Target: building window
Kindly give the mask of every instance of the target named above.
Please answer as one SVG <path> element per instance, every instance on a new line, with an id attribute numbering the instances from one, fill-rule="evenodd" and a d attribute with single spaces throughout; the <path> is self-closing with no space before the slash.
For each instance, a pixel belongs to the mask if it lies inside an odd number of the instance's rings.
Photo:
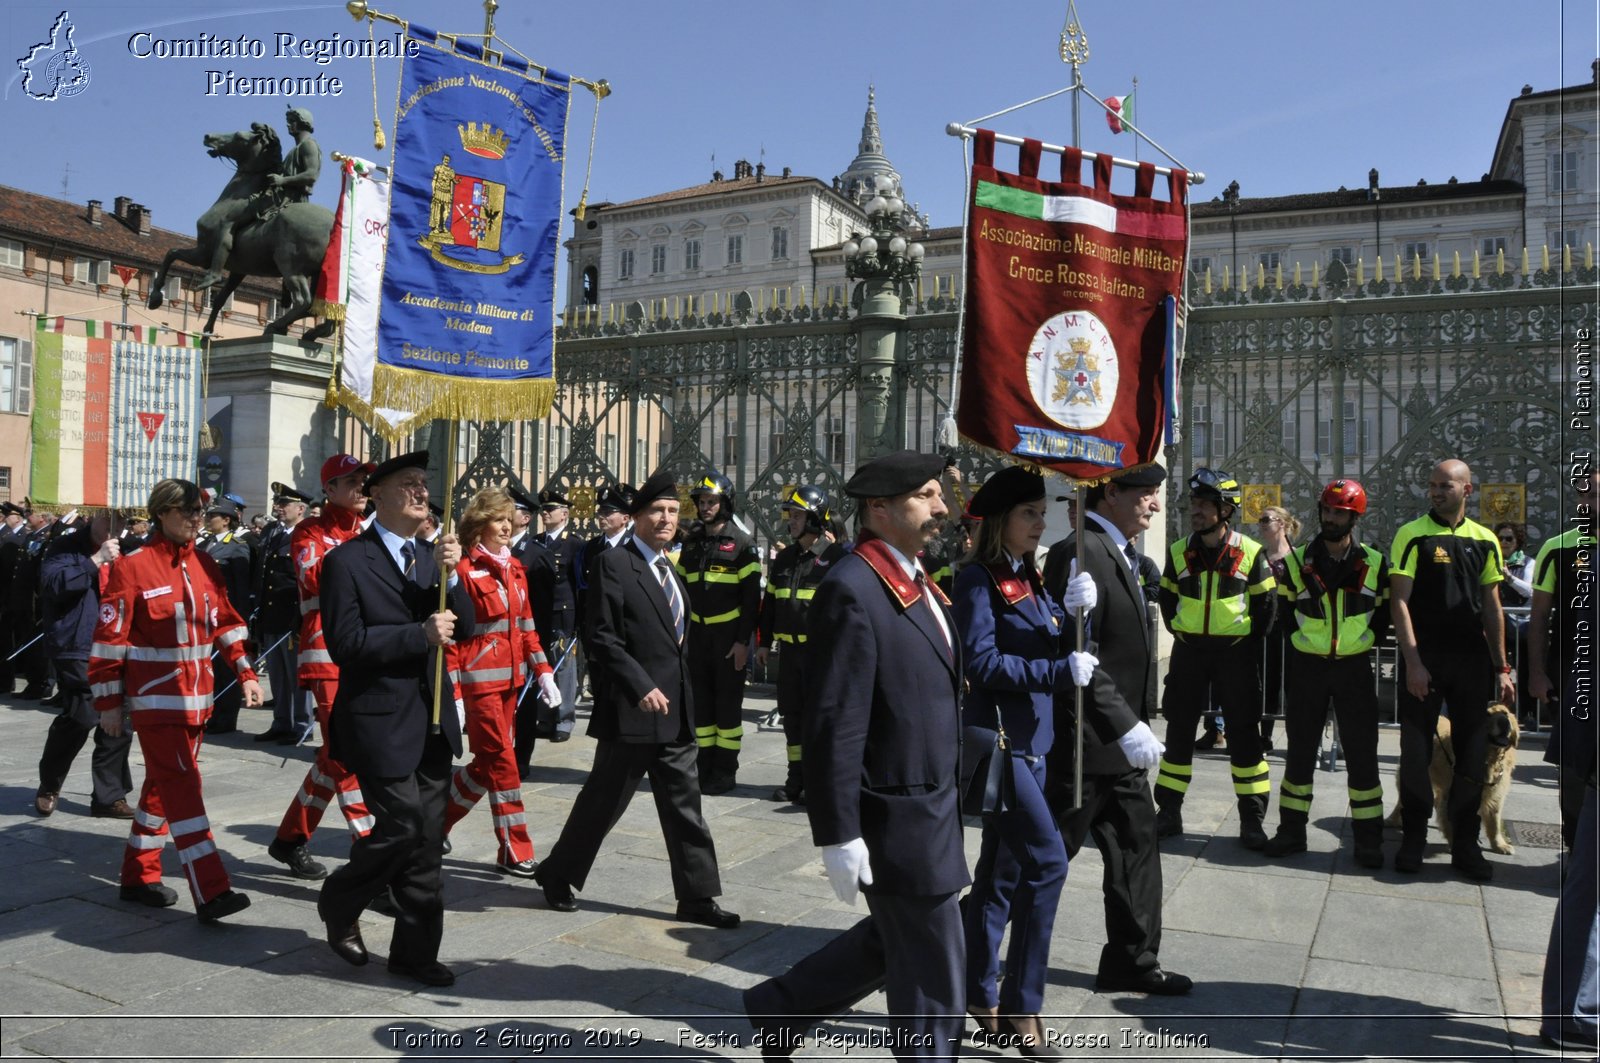
<path id="1" fill-rule="evenodd" d="M 1575 192 L 1579 190 L 1578 152 L 1561 152 L 1550 154 L 1550 192 L 1555 193 Z"/>
<path id="2" fill-rule="evenodd" d="M 654 244 L 651 251 L 651 274 L 661 274 L 667 271 L 667 248 L 665 244 Z"/>
<path id="3" fill-rule="evenodd" d="M 788 230 L 783 227 L 772 227 L 772 260 L 788 259 Z"/>
<path id="4" fill-rule="evenodd" d="M 1259 266 L 1264 269 L 1270 271 L 1276 270 L 1280 265 L 1280 253 L 1276 252 L 1264 252 L 1259 255 L 1258 260 Z"/>
<path id="5" fill-rule="evenodd" d="M 1563 247 L 1568 247 L 1576 251 L 1581 247 L 1580 239 L 1581 231 L 1577 229 L 1568 229 L 1566 230 L 1552 230 L 1549 234 L 1548 246 L 1552 253 L 1559 253 Z"/>
<path id="6" fill-rule="evenodd" d="M 26 414 L 31 411 L 31 396 L 33 381 L 32 342 L 0 337 L 0 412 Z"/>
<path id="7" fill-rule="evenodd" d="M 1342 430 L 1342 454 L 1350 458 L 1369 450 L 1372 425 L 1371 417 L 1359 417 L 1355 401 L 1348 400 L 1343 403 Z M 1333 451 L 1331 418 L 1318 421 L 1317 454 L 1330 455 Z"/>
<path id="8" fill-rule="evenodd" d="M 1211 271 L 1212 267 L 1212 259 L 1208 256 L 1197 256 L 1190 259 L 1189 267 L 1190 273 L 1196 276 L 1203 276 Z"/>
<path id="9" fill-rule="evenodd" d="M 1329 259 L 1330 263 L 1336 261 L 1348 266 L 1354 265 L 1355 259 L 1355 253 L 1353 248 L 1348 246 L 1332 248 L 1329 253 Z"/>
<path id="10" fill-rule="evenodd" d="M 741 234 L 727 236 L 727 264 L 731 266 L 742 264 L 743 254 L 743 238 Z"/>
<path id="11" fill-rule="evenodd" d="M 736 469 L 739 463 L 738 450 L 739 439 L 738 432 L 729 430 L 723 435 L 722 464 L 725 469 Z"/>
<path id="12" fill-rule="evenodd" d="M 1191 442 L 1192 452 L 1196 459 L 1207 459 L 1211 456 L 1212 432 L 1209 404 L 1195 404 L 1192 409 L 1191 427 Z"/>
<path id="13" fill-rule="evenodd" d="M 1403 248 L 1403 265 L 1410 266 L 1415 259 L 1426 263 L 1430 258 L 1430 248 L 1428 242 L 1407 242 Z"/>
<path id="14" fill-rule="evenodd" d="M 587 306 L 594 306 L 598 304 L 598 270 L 592 265 L 585 268 L 582 275 L 582 296 L 583 304 Z"/>
<path id="15" fill-rule="evenodd" d="M 18 241 L 0 239 L 0 266 L 18 269 L 22 269 L 24 264 L 23 251 L 23 244 Z"/>
<path id="16" fill-rule="evenodd" d="M 830 416 L 825 420 L 824 447 L 827 461 L 833 465 L 843 466 L 847 461 L 846 444 L 846 435 L 844 418 Z"/>
<path id="17" fill-rule="evenodd" d="M 0 467 L 0 492 L 4 493 L 5 497 L 9 499 L 11 488 L 11 467 Z"/>
<path id="18" fill-rule="evenodd" d="M 73 260 L 72 279 L 74 283 L 87 284 L 90 279 L 90 262 L 86 259 L 80 257 Z"/>
<path id="19" fill-rule="evenodd" d="M 697 239 L 687 239 L 684 246 L 685 269 L 692 271 L 701 269 L 701 241 Z"/>
<path id="20" fill-rule="evenodd" d="M 620 450 L 619 437 L 614 433 L 606 433 L 604 439 L 604 461 L 606 466 L 614 475 L 620 472 Z"/>
<path id="21" fill-rule="evenodd" d="M 643 479 L 647 455 L 647 444 L 645 440 L 639 439 L 634 442 L 632 459 L 633 465 L 630 478 L 637 480 Z"/>
<path id="22" fill-rule="evenodd" d="M 778 421 L 769 434 L 768 463 L 777 463 L 786 445 L 786 433 L 783 421 Z"/>
<path id="23" fill-rule="evenodd" d="M 619 254 L 618 273 L 619 279 L 631 279 L 634 269 L 634 252 L 632 248 L 620 250 Z"/>
<path id="24" fill-rule="evenodd" d="M 1291 454 L 1297 454 L 1299 447 L 1299 434 L 1295 416 L 1293 411 L 1285 411 L 1282 417 L 1280 442 L 1284 450 Z"/>
<path id="25" fill-rule="evenodd" d="M 1480 254 L 1483 259 L 1494 260 L 1498 254 L 1506 251 L 1507 245 L 1506 238 L 1502 237 L 1485 238 L 1481 241 Z"/>

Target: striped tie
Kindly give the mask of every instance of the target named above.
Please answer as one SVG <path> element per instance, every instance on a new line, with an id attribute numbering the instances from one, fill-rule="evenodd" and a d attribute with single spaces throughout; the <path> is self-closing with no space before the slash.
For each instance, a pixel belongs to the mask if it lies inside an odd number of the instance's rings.
<path id="1" fill-rule="evenodd" d="M 663 590 L 667 598 L 679 644 L 683 642 L 686 628 L 683 604 L 669 563 L 664 557 L 658 557 L 655 563 Z"/>
<path id="2" fill-rule="evenodd" d="M 408 581 L 414 582 L 414 572 L 416 561 L 416 549 L 413 540 L 405 540 L 400 549 L 401 556 L 404 562 L 404 578 Z"/>

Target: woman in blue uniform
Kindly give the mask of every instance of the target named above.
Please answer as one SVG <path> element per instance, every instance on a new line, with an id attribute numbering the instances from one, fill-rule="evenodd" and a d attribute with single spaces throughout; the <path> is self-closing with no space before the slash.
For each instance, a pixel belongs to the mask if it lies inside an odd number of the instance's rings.
<path id="1" fill-rule="evenodd" d="M 1045 755 L 1053 745 L 1054 692 L 1071 686 L 1068 656 L 1061 644 L 1066 616 L 1043 588 L 1034 556 L 1045 528 L 1044 479 L 1019 466 L 996 472 L 973 497 L 967 512 L 981 520 L 971 558 L 956 580 L 954 604 L 969 687 L 963 710 L 964 724 L 995 727 L 998 718 L 1011 742 L 1016 804 L 985 822 L 979 860 L 965 910 L 968 1009 L 985 1029 L 1032 1057 L 1048 1057 L 1041 1021 L 1050 937 L 1069 864 L 1065 847 L 1045 800 Z M 1000 946 L 1008 922 L 1012 925 L 1004 985 L 999 984 Z M 1069 598 L 1085 594 L 1078 581 L 1067 585 Z"/>

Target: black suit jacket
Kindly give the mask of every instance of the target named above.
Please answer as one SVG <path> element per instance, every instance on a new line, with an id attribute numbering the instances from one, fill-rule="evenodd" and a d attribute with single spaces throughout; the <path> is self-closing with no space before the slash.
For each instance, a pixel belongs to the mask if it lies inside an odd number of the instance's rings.
<path id="1" fill-rule="evenodd" d="M 1089 687 L 1084 689 L 1085 774 L 1120 774 L 1132 768 L 1115 741 L 1154 711 L 1156 695 L 1155 647 L 1145 599 L 1137 577 L 1107 532 L 1092 519 L 1085 519 L 1085 568 L 1096 584 L 1099 599 L 1091 615 L 1087 649 L 1101 660 Z M 1057 740 L 1046 764 L 1053 784 L 1071 779 L 1074 695 L 1071 689 L 1058 693 L 1055 706 Z M 1060 601 L 1077 548 L 1077 539 L 1072 536 L 1049 549 L 1043 580 L 1049 593 Z M 1074 617 L 1069 613 L 1063 635 L 1063 647 L 1075 646 Z"/>
<path id="2" fill-rule="evenodd" d="M 875 883 L 866 890 L 889 895 L 928 896 L 955 892 L 970 883 L 963 848 L 957 781 L 960 740 L 958 696 L 961 685 L 960 640 L 951 611 L 936 602 L 955 641 L 953 654 L 923 598 L 906 603 L 861 554 L 853 552 L 841 558 L 817 588 L 807 619 L 806 707 L 803 722 L 803 758 L 807 807 L 815 845 L 824 846 L 861 838 L 867 846 Z M 903 574 L 891 573 L 897 583 L 904 584 Z"/>
<path id="3" fill-rule="evenodd" d="M 679 644 L 669 605 L 658 578 L 633 544 L 602 552 L 595 560 L 588 595 L 586 648 L 590 656 L 591 672 L 606 676 L 596 695 L 588 733 L 595 738 L 637 743 L 665 743 L 689 740 L 693 706 L 687 666 L 687 640 Z M 643 711 L 638 702 L 652 689 L 660 689 L 670 701 L 670 711 L 665 715 Z M 674 571 L 680 598 L 687 610 L 687 592 Z"/>
<path id="4" fill-rule="evenodd" d="M 439 574 L 431 550 L 418 548 L 414 582 L 406 579 L 373 524 L 359 535 L 329 552 L 324 559 L 319 594 L 325 640 L 340 675 L 332 716 L 331 750 L 334 758 L 357 773 L 397 778 L 412 773 L 421 761 L 432 715 L 434 670 L 439 653 L 427 644 L 421 625 L 439 606 Z M 461 735 L 449 678 L 444 681 L 440 717 L 443 734 L 455 755 L 461 754 Z M 449 607 L 456 616 L 456 632 L 470 631 L 476 620 L 470 599 L 459 585 L 449 593 Z"/>

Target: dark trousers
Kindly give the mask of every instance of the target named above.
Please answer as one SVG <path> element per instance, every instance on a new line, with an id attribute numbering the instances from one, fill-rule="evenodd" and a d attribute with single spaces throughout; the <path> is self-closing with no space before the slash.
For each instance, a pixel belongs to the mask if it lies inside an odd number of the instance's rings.
<path id="1" fill-rule="evenodd" d="M 629 805 L 642 779 L 648 775 L 669 859 L 674 893 L 679 902 L 714 897 L 722 893 L 713 840 L 701 812 L 701 798 L 696 771 L 696 747 L 688 742 L 657 744 L 602 740 L 597 743 L 594 766 L 579 793 L 558 840 L 541 866 L 545 874 L 582 890 L 604 839 Z"/>
<path id="2" fill-rule="evenodd" d="M 1476 849 L 1481 825 L 1478 810 L 1483 789 L 1487 749 L 1487 705 L 1495 693 L 1494 676 L 1487 649 L 1481 645 L 1472 650 L 1448 652 L 1424 651 L 1420 656 L 1432 679 L 1427 698 L 1418 700 L 1407 690 L 1407 668 L 1402 657 L 1398 673 L 1401 740 L 1400 796 L 1403 834 L 1408 839 L 1424 838 L 1433 809 L 1433 796 L 1429 770 L 1441 705 L 1448 705 L 1455 766 L 1446 815 L 1452 825 L 1454 847 Z"/>
<path id="3" fill-rule="evenodd" d="M 1375 691 L 1371 654 L 1330 660 L 1295 651 L 1288 664 L 1288 701 L 1285 721 L 1288 739 L 1287 764 L 1280 788 L 1280 823 L 1305 825 L 1308 819 L 1318 751 L 1331 700 L 1339 731 L 1340 746 L 1347 762 L 1347 787 L 1357 831 L 1381 834 L 1382 794 L 1377 753 L 1379 707 Z"/>
<path id="4" fill-rule="evenodd" d="M 310 693 L 298 681 L 296 662 L 297 638 L 294 634 L 283 632 L 265 632 L 261 637 L 270 651 L 266 655 L 266 665 L 274 702 L 272 730 L 299 735 L 310 727 L 314 719 L 313 707 Z"/>
<path id="5" fill-rule="evenodd" d="M 1075 812 L 1062 799 L 1055 811 L 1069 858 L 1075 857 L 1086 838 L 1092 836 L 1104 862 L 1103 891 L 1107 940 L 1099 959 L 1098 975 L 1112 979 L 1139 975 L 1158 966 L 1161 935 L 1162 881 L 1154 807 L 1146 771 L 1132 770 L 1116 775 L 1084 774 L 1084 801 Z M 1054 793 L 1070 797 L 1069 787 Z"/>
<path id="6" fill-rule="evenodd" d="M 207 725 L 207 732 L 213 734 L 227 733 L 237 729 L 238 718 L 242 705 L 242 687 L 233 668 L 219 655 L 212 661 L 214 695 L 212 715 Z"/>
<path id="7" fill-rule="evenodd" d="M 323 883 L 317 910 L 324 920 L 342 926 L 353 923 L 371 900 L 388 888 L 398 911 L 389 950 L 389 961 L 418 967 L 436 961 L 442 937 L 444 905 L 441 880 L 442 846 L 449 783 L 452 773 L 452 753 L 443 736 L 429 735 L 418 768 L 408 776 L 386 777 L 357 773 L 365 803 L 375 822 L 371 832 L 353 843 L 349 862 L 335 870 Z"/>
<path id="8" fill-rule="evenodd" d="M 1597 837 L 1600 833 L 1596 792 L 1592 785 L 1584 785 L 1573 849 L 1566 862 L 1566 873 L 1551 930 L 1543 976 L 1541 1033 L 1553 1038 L 1567 1031 L 1594 1038 L 1600 1011 L 1600 888 L 1597 872 Z"/>
<path id="9" fill-rule="evenodd" d="M 842 1013 L 880 987 L 886 990 L 891 1032 L 896 1034 L 895 1059 L 953 1060 L 959 1055 L 961 1032 L 965 1022 L 964 947 L 957 893 L 926 897 L 889 896 L 864 891 L 870 915 L 780 975 L 752 987 L 744 992 L 745 1011 L 761 1036 L 794 1046 L 798 1037 L 822 1021 Z"/>
<path id="10" fill-rule="evenodd" d="M 94 711 L 87 676 L 87 662 L 82 660 L 57 660 L 56 664 L 64 705 L 62 713 L 50 725 L 39 764 L 39 793 L 60 791 L 75 759 L 92 732 L 95 746 L 92 761 L 92 805 L 104 807 L 126 798 L 132 787 L 129 756 L 132 740 L 132 728 L 125 726 L 120 737 L 111 737 L 98 727 L 98 714 Z"/>
<path id="11" fill-rule="evenodd" d="M 803 789 L 803 771 L 802 762 L 804 707 L 804 677 L 806 654 L 804 643 L 782 643 L 778 658 L 778 674 L 776 688 L 777 707 L 781 715 L 786 745 L 787 771 L 785 787 L 793 797 Z"/>
<path id="12" fill-rule="evenodd" d="M 690 623 L 688 664 L 694 702 L 694 727 L 700 754 L 699 761 L 702 775 L 710 771 L 733 778 L 737 771 L 743 731 L 742 711 L 746 673 L 744 669 L 735 670 L 728 655 L 734 642 L 736 621 L 717 624 Z"/>
<path id="13" fill-rule="evenodd" d="M 967 961 L 966 999 L 972 1006 L 997 1007 L 1005 1014 L 1038 1014 L 1042 1012 L 1050 943 L 1060 897 L 1068 872 L 1068 860 L 1062 837 L 1045 799 L 1045 762 L 1041 756 L 1031 764 L 1021 754 L 1012 754 L 1017 804 L 985 822 L 973 886 L 964 908 Z M 1004 988 L 999 987 L 1001 943 L 1008 923 L 1011 929 Z"/>
<path id="14" fill-rule="evenodd" d="M 1220 704 L 1227 729 L 1227 745 L 1235 790 L 1241 811 L 1251 810 L 1258 819 L 1270 793 L 1261 745 L 1258 676 L 1260 641 L 1248 638 L 1229 643 L 1219 638 L 1175 642 L 1163 691 L 1161 713 L 1168 722 L 1160 775 L 1156 783 L 1156 801 L 1163 806 L 1182 802 L 1191 775 L 1196 728 L 1201 717 Z"/>

